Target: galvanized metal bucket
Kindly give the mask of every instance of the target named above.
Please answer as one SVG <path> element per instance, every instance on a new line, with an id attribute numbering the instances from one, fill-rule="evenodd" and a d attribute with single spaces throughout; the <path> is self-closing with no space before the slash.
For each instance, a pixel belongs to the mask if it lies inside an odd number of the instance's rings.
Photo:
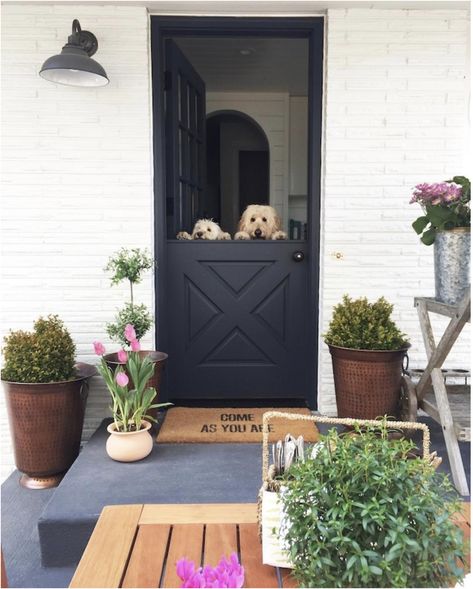
<path id="1" fill-rule="evenodd" d="M 450 230 L 437 232 L 434 244 L 435 290 L 435 299 L 443 303 L 454 305 L 458 304 L 463 298 L 470 286 L 470 258 L 471 236 L 470 227 L 458 228 Z"/>

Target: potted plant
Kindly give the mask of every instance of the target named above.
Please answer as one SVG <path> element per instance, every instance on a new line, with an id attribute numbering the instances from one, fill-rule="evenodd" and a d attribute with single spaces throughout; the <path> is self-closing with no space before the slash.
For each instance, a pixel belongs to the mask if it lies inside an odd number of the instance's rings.
<path id="1" fill-rule="evenodd" d="M 34 324 L 34 332 L 18 331 L 12 332 L 4 338 L 4 365 L 1 376 L 3 382 L 17 468 L 23 473 L 19 482 L 26 487 L 36 489 L 56 486 L 79 454 L 88 389 L 88 379 L 96 373 L 94 367 L 84 363 L 75 363 L 75 346 L 69 333 L 58 316 L 51 315 L 46 318 L 40 317 Z"/>
<path id="2" fill-rule="evenodd" d="M 447 182 L 429 184 L 425 183 L 416 185 L 410 203 L 419 203 L 423 209 L 424 215 L 416 219 L 412 225 L 417 234 L 421 235 L 421 241 L 428 246 L 434 244 L 435 296 L 437 300 L 444 303 L 455 305 L 459 303 L 469 288 L 470 280 L 470 248 L 471 240 L 470 227 L 471 223 L 470 212 L 470 199 L 471 189 L 470 182 L 465 176 L 455 176 Z"/>
<path id="3" fill-rule="evenodd" d="M 405 440 L 391 440 L 385 424 L 381 430 L 368 427 L 355 430 L 359 435 L 341 436 L 333 429 L 323 438 L 315 457 L 294 464 L 286 475 L 283 483 L 285 490 L 281 494 L 285 520 L 280 530 L 281 539 L 288 548 L 296 577 L 301 587 L 448 587 L 464 576 L 464 570 L 457 565 L 465 561 L 466 551 L 462 532 L 451 519 L 460 511 L 460 502 L 446 475 L 437 473 L 431 464 L 419 458 L 408 459 L 414 444 Z"/>
<path id="4" fill-rule="evenodd" d="M 108 426 L 107 430 L 110 434 L 106 446 L 107 453 L 112 459 L 123 462 L 128 462 L 140 460 L 148 456 L 152 449 L 153 440 L 149 432 L 151 425 L 150 421 L 157 421 L 149 412 L 170 404 L 153 404 L 157 393 L 155 388 L 149 386 L 156 365 L 149 356 L 140 354 L 140 344 L 133 326 L 128 324 L 124 331 L 124 338 L 131 347 L 131 351 L 121 350 L 118 353 L 119 362 L 113 372 L 106 361 L 105 348 L 99 341 L 94 342 L 95 353 L 102 357 L 98 369 L 104 379 L 112 398 L 112 412 L 114 421 Z M 127 374 L 131 375 L 133 379 L 133 384 Z"/>
<path id="5" fill-rule="evenodd" d="M 107 333 L 112 341 L 116 341 L 126 348 L 128 342 L 125 335 L 126 325 L 134 325 L 137 341 L 141 340 L 150 329 L 153 322 L 149 311 L 144 304 L 136 304 L 133 291 L 134 285 L 140 283 L 144 273 L 154 267 L 154 262 L 148 251 L 135 248 L 130 250 L 122 248 L 113 256 L 109 260 L 105 270 L 112 273 L 111 284 L 116 285 L 124 281 L 128 281 L 130 295 L 130 299 L 116 315 L 114 322 L 108 323 L 106 327 Z M 161 376 L 167 357 L 166 353 L 158 351 L 140 350 L 139 355 L 148 356 L 155 366 L 154 371 L 148 386 L 160 391 Z M 113 371 L 121 363 L 126 368 L 123 362 L 121 362 L 117 353 L 109 353 L 104 358 Z M 151 414 L 156 418 L 156 412 L 152 410 Z M 132 380 L 132 376 L 127 373 L 128 378 Z"/>
<path id="6" fill-rule="evenodd" d="M 345 294 L 342 303 L 335 306 L 328 330 L 324 337 L 331 353 L 337 406 L 339 417 L 349 417 L 361 419 L 375 419 L 383 415 L 396 416 L 399 409 L 403 359 L 410 344 L 392 320 L 391 315 L 393 307 L 382 297 L 372 304 L 365 297 L 353 300 Z"/>

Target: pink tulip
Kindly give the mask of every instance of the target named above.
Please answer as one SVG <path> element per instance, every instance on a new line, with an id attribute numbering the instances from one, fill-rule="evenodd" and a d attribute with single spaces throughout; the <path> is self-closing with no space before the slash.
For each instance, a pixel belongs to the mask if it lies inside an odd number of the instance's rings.
<path id="1" fill-rule="evenodd" d="M 129 324 L 127 324 L 124 331 L 124 335 L 127 341 L 131 343 L 132 342 L 137 339 L 136 333 L 133 325 Z"/>
<path id="2" fill-rule="evenodd" d="M 135 339 L 130 342 L 131 348 L 133 352 L 136 352 L 140 351 L 141 348 L 139 340 Z"/>
<path id="3" fill-rule="evenodd" d="M 129 379 L 127 375 L 124 372 L 120 371 L 116 376 L 115 380 L 119 386 L 124 387 L 128 385 Z"/>
<path id="4" fill-rule="evenodd" d="M 126 351 L 122 349 L 118 352 L 117 357 L 118 355 L 118 361 L 123 364 L 127 362 L 128 358 L 128 355 Z"/>
<path id="5" fill-rule="evenodd" d="M 105 349 L 104 345 L 100 342 L 98 341 L 94 341 L 93 343 L 95 354 L 102 356 L 104 355 L 106 350 Z"/>

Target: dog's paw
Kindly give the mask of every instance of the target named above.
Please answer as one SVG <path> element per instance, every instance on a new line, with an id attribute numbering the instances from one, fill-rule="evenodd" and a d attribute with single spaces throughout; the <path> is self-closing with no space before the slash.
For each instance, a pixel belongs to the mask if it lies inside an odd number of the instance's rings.
<path id="1" fill-rule="evenodd" d="M 287 239 L 287 235 L 285 232 L 281 231 L 277 231 L 272 235 L 272 239 L 275 240 L 283 240 Z"/>
<path id="2" fill-rule="evenodd" d="M 222 233 L 219 238 L 221 240 L 230 240 L 232 239 L 230 234 L 226 232 L 222 232 Z"/>
<path id="3" fill-rule="evenodd" d="M 176 239 L 181 240 L 191 240 L 192 238 L 192 237 L 189 233 L 185 231 L 181 231 L 176 235 Z"/>
<path id="4" fill-rule="evenodd" d="M 240 231 L 236 233 L 234 237 L 235 240 L 250 240 L 251 238 L 249 234 L 246 232 L 244 231 Z"/>

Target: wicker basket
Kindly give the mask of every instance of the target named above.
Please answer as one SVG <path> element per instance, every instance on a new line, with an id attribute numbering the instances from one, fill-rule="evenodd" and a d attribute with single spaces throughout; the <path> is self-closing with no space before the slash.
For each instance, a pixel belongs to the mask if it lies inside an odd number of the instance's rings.
<path id="1" fill-rule="evenodd" d="M 284 568 L 293 568 L 287 553 L 282 547 L 278 537 L 279 530 L 283 513 L 282 503 L 279 498 L 280 482 L 274 479 L 274 465 L 269 466 L 269 425 L 272 419 L 284 419 L 292 421 L 310 421 L 322 424 L 352 426 L 356 425 L 365 426 L 375 426 L 382 427 L 386 422 L 378 420 L 363 420 L 348 418 L 333 418 L 316 415 L 303 415 L 272 411 L 263 414 L 262 476 L 263 484 L 258 497 L 258 515 L 260 534 L 263 546 L 263 563 Z M 389 428 L 405 430 L 421 430 L 423 435 L 422 446 L 422 459 L 430 463 L 436 469 L 441 462 L 441 458 L 437 456 L 436 452 L 430 454 L 430 432 L 428 426 L 422 423 L 389 421 Z"/>

